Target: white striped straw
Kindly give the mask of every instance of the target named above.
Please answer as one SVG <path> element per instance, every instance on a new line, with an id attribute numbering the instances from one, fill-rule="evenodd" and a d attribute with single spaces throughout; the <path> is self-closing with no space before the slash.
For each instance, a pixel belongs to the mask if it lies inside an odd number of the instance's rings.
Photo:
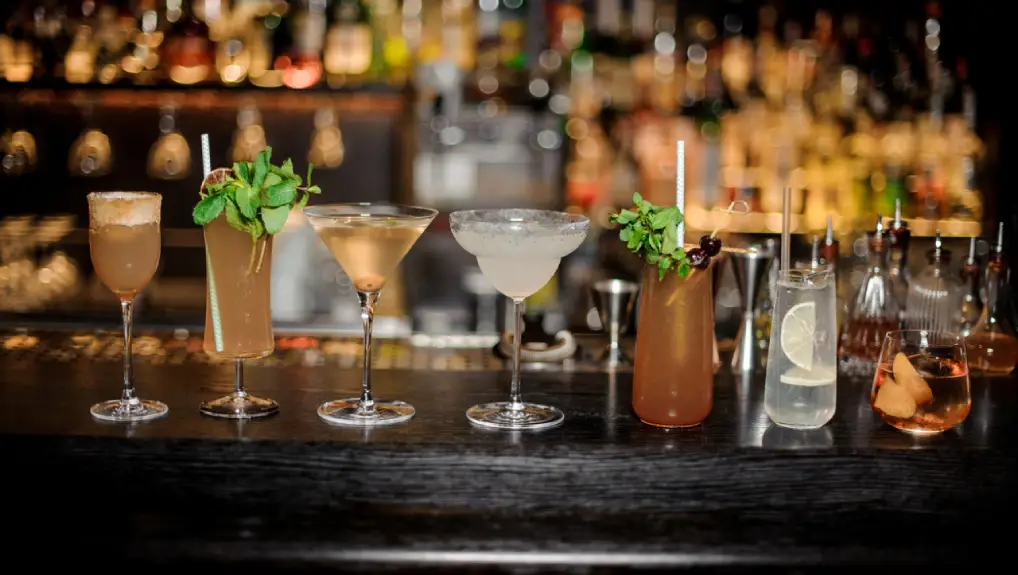
<path id="1" fill-rule="evenodd" d="M 684 173 L 684 140 L 677 140 L 676 171 L 676 205 L 683 216 L 683 222 L 678 225 L 677 232 L 677 243 L 679 247 L 684 246 L 685 218 L 685 196 Z"/>
<path id="2" fill-rule="evenodd" d="M 211 165 L 210 150 L 209 136 L 206 132 L 201 135 L 201 150 L 204 173 L 204 177 L 207 177 L 212 171 Z"/>

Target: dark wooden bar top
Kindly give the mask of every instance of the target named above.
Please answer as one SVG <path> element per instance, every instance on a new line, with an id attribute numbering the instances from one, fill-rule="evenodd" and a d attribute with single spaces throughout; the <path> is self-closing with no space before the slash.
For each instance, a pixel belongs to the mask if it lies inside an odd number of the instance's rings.
<path id="1" fill-rule="evenodd" d="M 373 377 L 377 396 L 401 398 L 417 407 L 417 416 L 406 425 L 364 431 L 330 426 L 317 418 L 315 408 L 326 399 L 357 395 L 359 371 L 325 366 L 249 367 L 248 390 L 280 401 L 282 411 L 274 418 L 240 424 L 201 417 L 197 403 L 231 390 L 231 366 L 136 364 L 139 393 L 170 405 L 166 419 L 132 426 L 102 424 L 90 419 L 89 405 L 119 395 L 120 366 L 116 361 L 46 362 L 0 352 L 0 443 L 5 479 L 5 559 L 22 556 L 136 569 L 216 563 L 222 569 L 288 570 L 343 569 L 373 572 L 409 570 L 444 571 L 600 572 L 629 568 L 703 567 L 726 571 L 770 566 L 804 571 L 840 567 L 970 567 L 1009 557 L 1018 480 L 1015 378 L 973 379 L 973 412 L 960 428 L 931 438 L 914 438 L 884 425 L 869 409 L 869 380 L 840 378 L 837 415 L 826 428 L 806 433 L 771 426 L 762 407 L 763 377 L 717 376 L 715 408 L 703 426 L 669 432 L 641 424 L 630 409 L 631 374 L 527 372 L 522 387 L 526 399 L 560 406 L 568 417 L 561 427 L 537 433 L 492 432 L 471 427 L 463 416 L 467 406 L 506 397 L 508 372 L 380 370 Z"/>

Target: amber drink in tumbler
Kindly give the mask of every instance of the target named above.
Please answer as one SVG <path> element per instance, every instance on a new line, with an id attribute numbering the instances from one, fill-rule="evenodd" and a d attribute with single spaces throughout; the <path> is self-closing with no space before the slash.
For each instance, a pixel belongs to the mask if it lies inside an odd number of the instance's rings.
<path id="1" fill-rule="evenodd" d="M 713 338 L 714 323 L 711 271 L 693 271 L 685 280 L 671 270 L 660 280 L 657 266 L 647 266 L 644 272 L 638 319 L 637 340 L 635 354 L 632 404 L 635 412 L 644 423 L 660 427 L 688 427 L 700 424 L 710 413 L 713 403 Z"/>

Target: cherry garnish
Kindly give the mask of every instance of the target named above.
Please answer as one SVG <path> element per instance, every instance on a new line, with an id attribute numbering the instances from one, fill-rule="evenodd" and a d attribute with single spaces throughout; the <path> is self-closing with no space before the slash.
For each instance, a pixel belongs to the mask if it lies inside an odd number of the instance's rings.
<path id="1" fill-rule="evenodd" d="M 686 253 L 686 255 L 689 260 L 692 267 L 703 270 L 709 266 L 710 261 L 710 257 L 704 248 L 691 248 Z"/>
<path id="2" fill-rule="evenodd" d="M 720 238 L 709 236 L 711 235 L 703 235 L 699 241 L 699 246 L 706 252 L 709 257 L 717 256 L 721 250 L 722 244 Z"/>

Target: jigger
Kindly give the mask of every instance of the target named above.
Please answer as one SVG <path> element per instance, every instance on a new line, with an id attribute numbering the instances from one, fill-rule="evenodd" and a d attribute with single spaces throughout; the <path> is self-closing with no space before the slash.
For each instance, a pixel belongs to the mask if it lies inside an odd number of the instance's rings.
<path id="1" fill-rule="evenodd" d="M 731 264 L 742 301 L 743 315 L 738 334 L 736 351 L 732 359 L 732 371 L 752 371 L 756 365 L 756 353 L 754 321 L 757 298 L 774 256 L 773 250 L 755 247 L 748 250 L 730 253 Z"/>
<path id="2" fill-rule="evenodd" d="M 639 289 L 639 284 L 619 279 L 597 281 L 590 290 L 595 306 L 598 311 L 603 330 L 609 334 L 609 343 L 602 355 L 602 360 L 605 366 L 610 367 L 631 363 L 630 359 L 624 354 L 620 346 L 620 339 L 628 326 Z"/>

